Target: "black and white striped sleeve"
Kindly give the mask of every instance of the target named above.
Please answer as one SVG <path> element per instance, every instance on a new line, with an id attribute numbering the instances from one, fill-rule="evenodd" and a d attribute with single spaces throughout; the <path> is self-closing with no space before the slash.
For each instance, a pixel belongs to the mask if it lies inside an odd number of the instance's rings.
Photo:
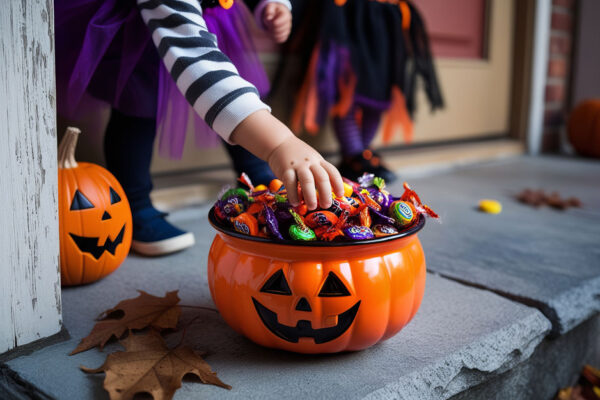
<path id="1" fill-rule="evenodd" d="M 227 141 L 235 127 L 249 115 L 261 109 L 271 110 L 260 99 L 256 88 L 238 75 L 237 70 L 228 58 L 218 49 L 216 36 L 208 32 L 198 0 L 136 0 L 144 21 L 150 30 L 154 44 L 176 84 L 197 113 L 222 137 Z"/>

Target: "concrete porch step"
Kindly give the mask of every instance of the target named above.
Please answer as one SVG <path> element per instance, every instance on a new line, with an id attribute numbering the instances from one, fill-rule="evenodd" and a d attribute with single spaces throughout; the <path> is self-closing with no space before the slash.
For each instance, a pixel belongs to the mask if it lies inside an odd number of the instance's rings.
<path id="1" fill-rule="evenodd" d="M 600 272 L 597 246 L 600 235 L 600 210 L 599 163 L 574 160 L 525 157 L 452 171 L 409 181 L 413 186 L 443 218 L 442 225 L 431 221 L 420 235 L 427 257 L 429 273 L 423 303 L 414 320 L 396 336 L 365 351 L 325 356 L 306 356 L 259 348 L 229 328 L 217 314 L 209 312 L 189 329 L 185 342 L 209 353 L 206 359 L 223 381 L 233 386 L 231 391 L 187 381 L 176 394 L 175 399 L 203 398 L 310 399 L 314 398 L 425 399 L 478 399 L 482 398 L 551 399 L 559 387 L 570 384 L 584 362 L 600 363 L 599 292 L 596 285 Z M 11 360 L 4 365 L 44 393 L 58 399 L 108 398 L 102 388 L 102 375 L 87 376 L 78 369 L 79 364 L 94 367 L 102 364 L 105 354 L 94 349 L 71 357 L 67 355 L 92 327 L 94 317 L 120 300 L 136 296 L 136 288 L 158 295 L 179 288 L 182 303 L 213 307 L 206 279 L 206 258 L 214 233 L 207 223 L 207 205 L 172 212 L 171 221 L 195 233 L 198 244 L 190 250 L 164 258 L 142 258 L 130 255 L 121 268 L 100 282 L 63 291 L 64 323 L 72 339 Z M 586 208 L 562 213 L 549 209 L 535 210 L 514 202 L 512 195 L 529 185 L 580 197 Z M 498 215 L 481 214 L 474 209 L 479 199 L 487 196 L 503 201 L 504 211 Z M 104 353 L 120 348 L 111 344 Z M 398 184 L 389 189 L 400 193 Z M 187 309 L 183 318 L 193 317 Z M 178 334 L 170 337 L 177 343 Z"/>

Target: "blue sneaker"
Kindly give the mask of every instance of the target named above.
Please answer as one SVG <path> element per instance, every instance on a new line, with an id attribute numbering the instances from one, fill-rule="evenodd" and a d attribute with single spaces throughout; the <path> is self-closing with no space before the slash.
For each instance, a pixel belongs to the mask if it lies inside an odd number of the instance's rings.
<path id="1" fill-rule="evenodd" d="M 148 207 L 133 213 L 133 231 L 132 250 L 139 254 L 147 256 L 157 256 L 164 255 L 183 250 L 194 245 L 195 241 L 193 233 L 183 231 L 170 224 L 165 218 L 169 214 L 158 211 L 153 207 Z"/>

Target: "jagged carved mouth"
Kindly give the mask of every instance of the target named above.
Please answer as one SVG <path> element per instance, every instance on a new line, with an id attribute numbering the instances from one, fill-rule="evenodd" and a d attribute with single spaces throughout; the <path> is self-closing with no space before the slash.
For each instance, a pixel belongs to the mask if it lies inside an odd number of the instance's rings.
<path id="1" fill-rule="evenodd" d="M 78 247 L 82 252 L 91 254 L 97 261 L 105 251 L 113 255 L 114 255 L 118 246 L 122 243 L 125 229 L 125 225 L 124 224 L 119 233 L 113 241 L 108 236 L 106 239 L 104 245 L 98 246 L 99 237 L 89 237 L 79 236 L 69 232 L 69 234 Z"/>
<path id="2" fill-rule="evenodd" d="M 266 327 L 275 335 L 289 342 L 297 343 L 301 337 L 308 337 L 313 338 L 316 344 L 326 343 L 340 337 L 352 324 L 358 311 L 361 301 L 359 301 L 348 310 L 338 315 L 338 322 L 335 326 L 317 329 L 313 329 L 310 321 L 306 320 L 299 320 L 295 326 L 289 326 L 278 323 L 277 314 L 264 306 L 253 297 L 252 298 L 253 302 L 259 316 Z"/>

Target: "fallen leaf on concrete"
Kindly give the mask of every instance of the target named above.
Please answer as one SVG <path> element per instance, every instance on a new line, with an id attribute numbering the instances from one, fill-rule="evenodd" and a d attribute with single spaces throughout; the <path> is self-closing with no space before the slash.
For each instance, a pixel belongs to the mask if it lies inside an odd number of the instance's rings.
<path id="1" fill-rule="evenodd" d="M 582 374 L 583 378 L 588 381 L 592 385 L 600 387 L 600 369 L 595 368 L 590 365 L 585 365 L 583 369 Z"/>
<path id="2" fill-rule="evenodd" d="M 585 365 L 581 373 L 578 383 L 574 386 L 561 389 L 556 396 L 554 400 L 600 400 L 600 370 L 589 365 Z"/>
<path id="3" fill-rule="evenodd" d="M 544 192 L 540 190 L 538 191 L 533 190 L 529 189 L 526 189 L 517 195 L 517 199 L 521 202 L 535 207 L 538 207 L 544 204 L 546 200 L 546 196 Z"/>
<path id="4" fill-rule="evenodd" d="M 97 322 L 88 336 L 82 339 L 76 348 L 72 351 L 71 355 L 88 350 L 99 345 L 101 350 L 108 340 L 114 337 L 119 339 L 126 333 L 134 329 L 138 330 L 150 327 L 157 329 L 175 329 L 182 309 L 178 306 L 180 300 L 176 291 L 169 292 L 163 297 L 157 297 L 140 290 L 140 296 L 122 301 L 113 308 L 108 310 L 101 314 L 101 320 Z"/>
<path id="5" fill-rule="evenodd" d="M 232 388 L 220 380 L 205 361 L 192 348 L 181 346 L 170 349 L 157 331 L 152 330 L 148 333 L 140 335 L 132 334 L 120 342 L 127 350 L 109 354 L 103 365 L 95 369 L 80 367 L 84 372 L 91 373 L 105 372 L 104 388 L 109 394 L 111 400 L 128 400 L 138 393 L 148 393 L 156 400 L 171 399 L 176 391 L 181 385 L 182 378 L 187 374 L 192 374 L 198 377 L 203 383 L 215 385 L 227 389 Z"/>
<path id="6" fill-rule="evenodd" d="M 587 400 L 582 396 L 581 391 L 581 387 L 579 386 L 575 386 L 577 387 L 570 387 L 562 389 L 561 389 L 556 397 L 556 400 Z"/>
<path id="7" fill-rule="evenodd" d="M 522 203 L 530 205 L 534 207 L 539 207 L 543 205 L 547 205 L 556 209 L 563 210 L 572 207 L 582 207 L 582 203 L 577 197 L 571 197 L 567 199 L 563 199 L 558 192 L 554 192 L 548 195 L 542 190 L 525 189 L 516 196 L 517 200 Z"/>

